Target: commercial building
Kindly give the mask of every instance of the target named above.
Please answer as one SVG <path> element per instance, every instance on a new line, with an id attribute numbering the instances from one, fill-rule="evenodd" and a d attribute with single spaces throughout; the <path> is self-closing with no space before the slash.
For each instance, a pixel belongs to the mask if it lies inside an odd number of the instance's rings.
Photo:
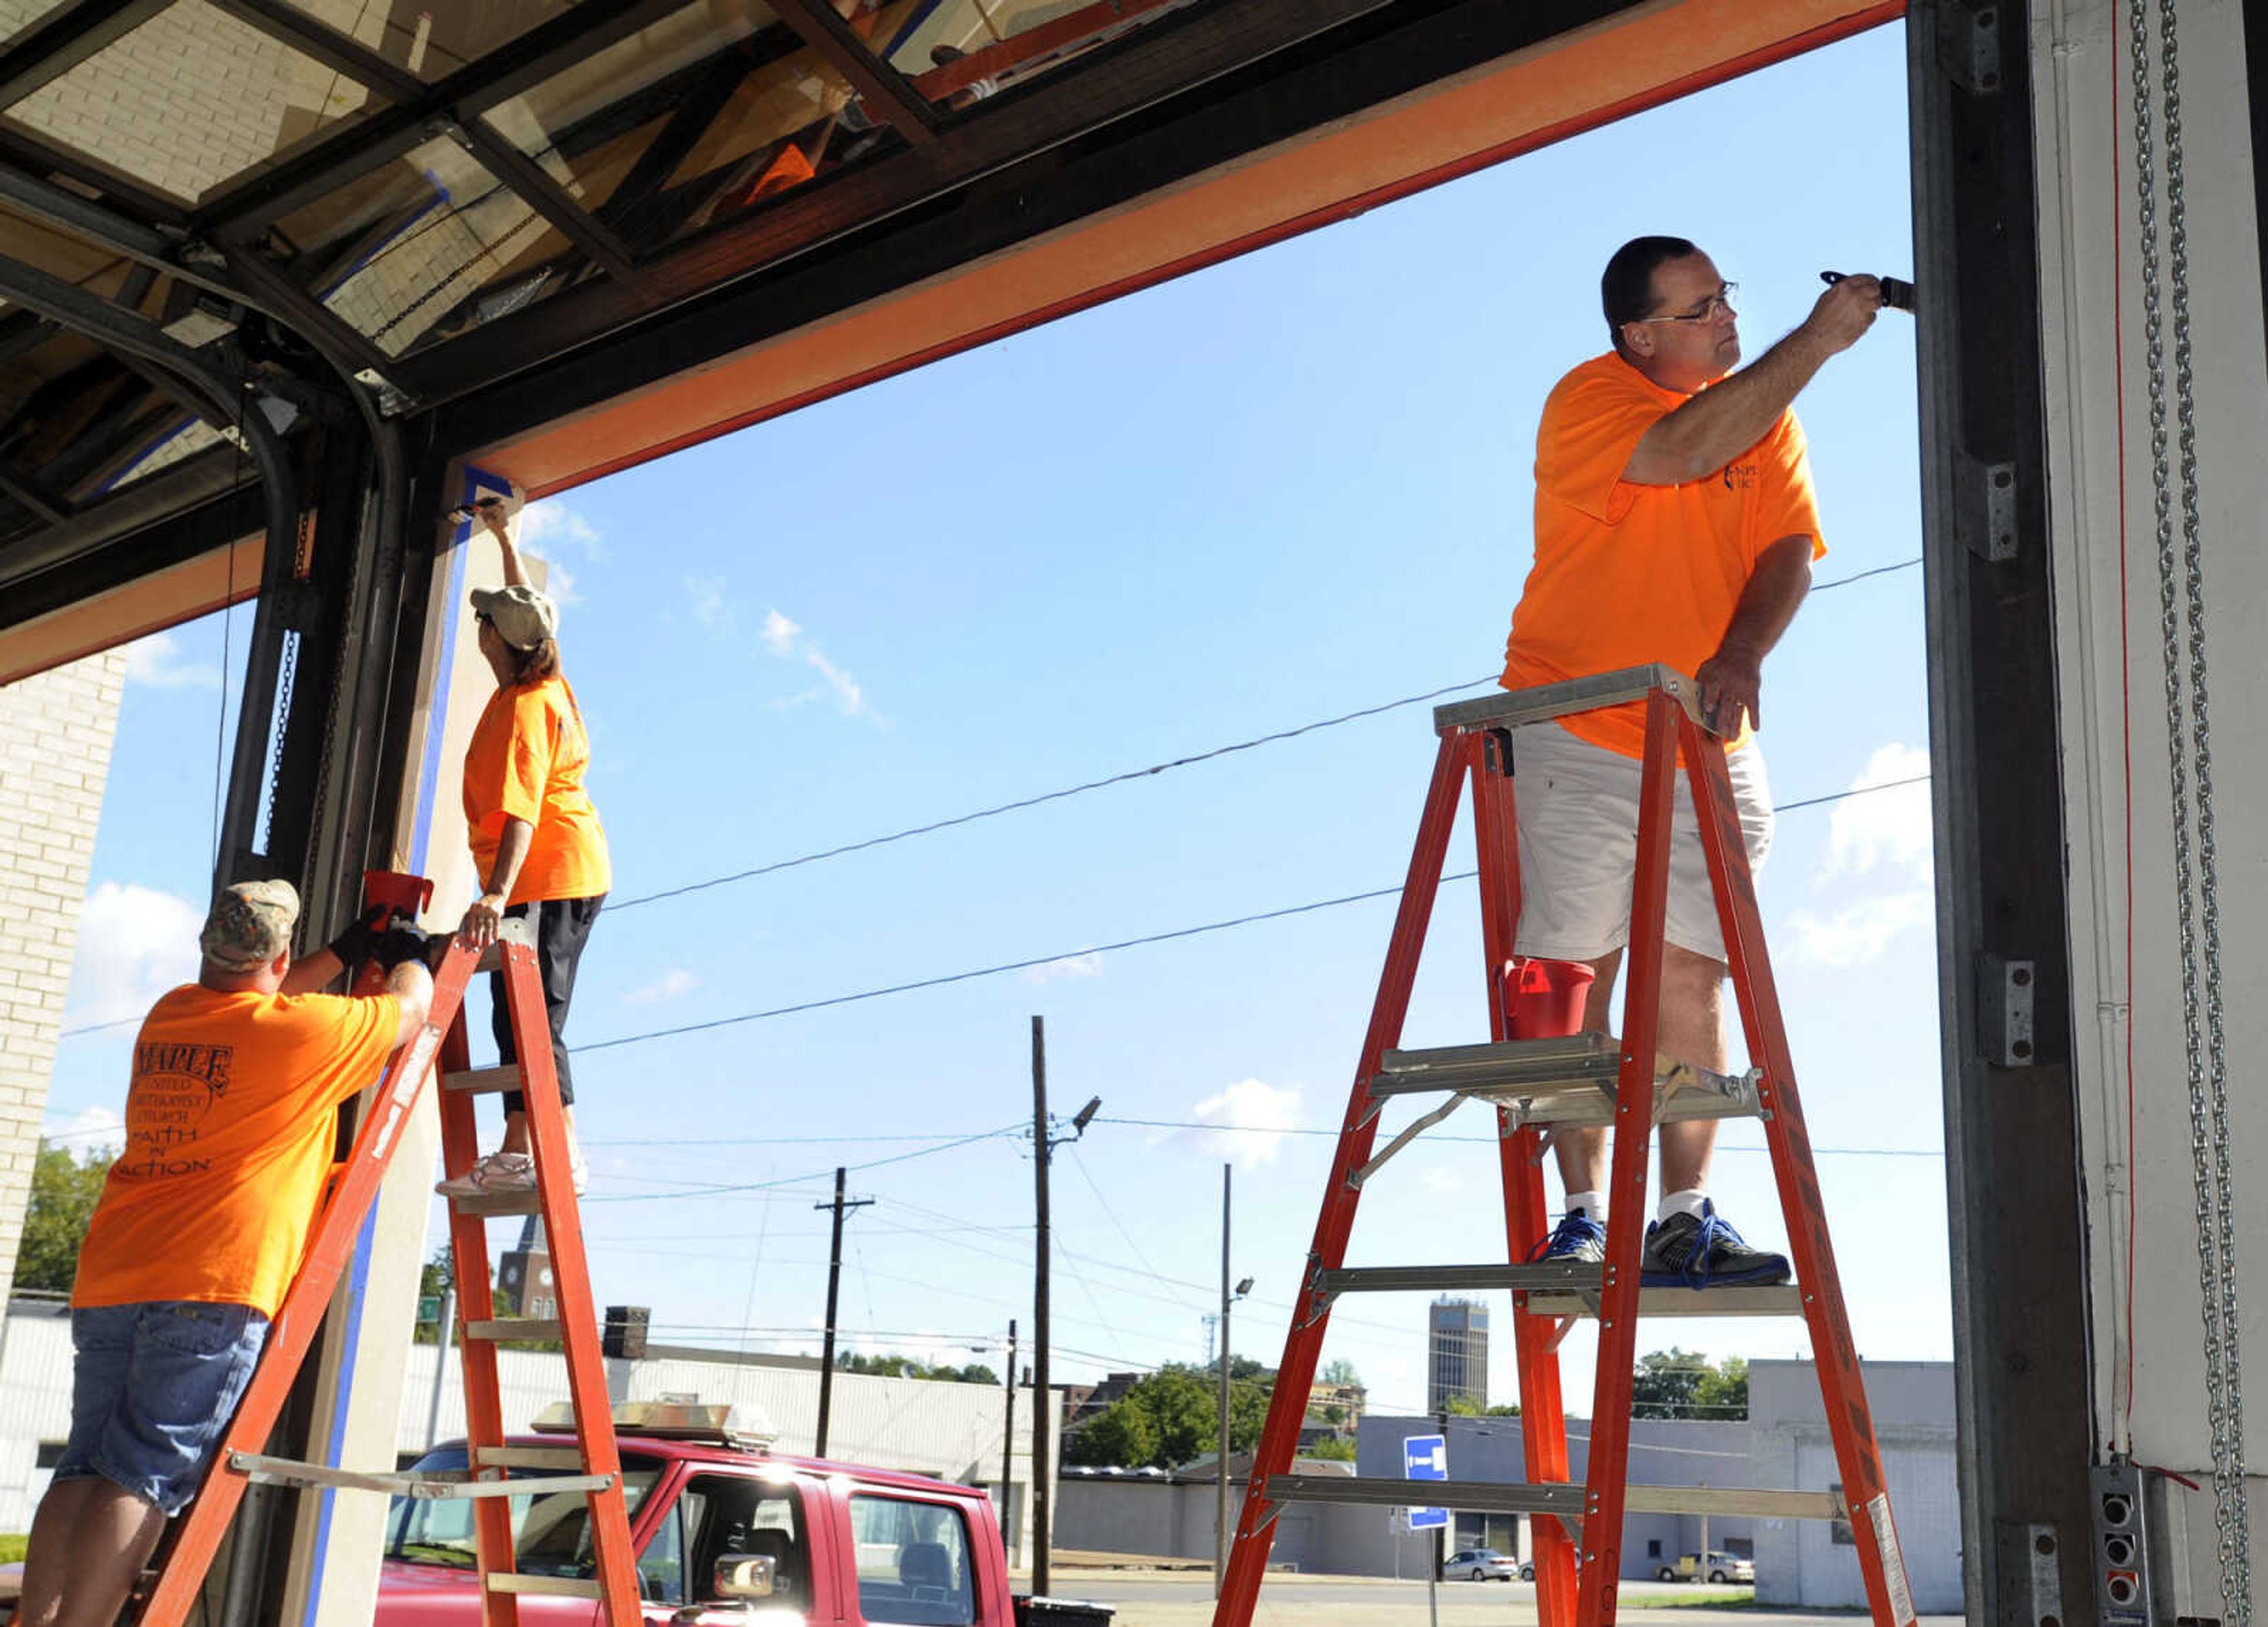
<path id="1" fill-rule="evenodd" d="M 1487 1406 L 1489 1310 L 1486 1303 L 1444 1296 L 1428 1307 L 1427 1408 L 1438 1413 L 1447 1410 L 1452 1400 L 1462 1400 L 1479 1409 Z"/>

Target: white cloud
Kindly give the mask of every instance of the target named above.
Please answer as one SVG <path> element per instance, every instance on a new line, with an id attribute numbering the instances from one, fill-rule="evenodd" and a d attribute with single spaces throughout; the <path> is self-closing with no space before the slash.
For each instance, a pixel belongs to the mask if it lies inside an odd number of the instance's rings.
<path id="1" fill-rule="evenodd" d="M 82 1161 L 91 1153 L 106 1152 L 114 1155 L 124 1150 L 124 1122 L 117 1112 L 107 1107 L 95 1106 L 84 1108 L 63 1126 L 42 1130 L 48 1139 L 76 1154 Z"/>
<path id="2" fill-rule="evenodd" d="M 840 710 L 846 716 L 865 716 L 879 723 L 885 721 L 866 703 L 862 686 L 848 673 L 831 661 L 799 625 L 775 608 L 767 611 L 758 638 L 768 653 L 777 659 L 801 661 L 818 674 L 823 684 L 772 702 L 775 710 L 786 710 L 832 694 Z"/>
<path id="3" fill-rule="evenodd" d="M 1796 910 L 1789 919 L 1798 935 L 1800 951 L 1807 959 L 1831 968 L 1849 968 L 1878 960 L 1887 950 L 1892 939 L 1910 928 L 1929 924 L 1934 919 L 1935 898 L 1933 888 L 1922 887 L 1887 894 L 1838 909 L 1823 918 L 1808 910 Z"/>
<path id="4" fill-rule="evenodd" d="M 170 633 L 158 632 L 134 641 L 125 647 L 125 681 L 157 688 L 220 688 L 221 675 L 218 666 L 205 663 L 181 664 L 178 643 Z"/>
<path id="5" fill-rule="evenodd" d="M 1203 1131 L 1182 1132 L 1182 1141 L 1209 1149 L 1214 1156 L 1237 1160 L 1248 1169 L 1274 1160 L 1286 1132 L 1298 1128 L 1301 1089 L 1297 1086 L 1279 1088 L 1250 1078 L 1194 1105 L 1193 1116 L 1216 1128 Z"/>
<path id="6" fill-rule="evenodd" d="M 790 659 L 794 652 L 795 642 L 803 630 L 799 626 L 775 608 L 768 610 L 759 636 L 767 650 L 775 656 Z"/>
<path id="7" fill-rule="evenodd" d="M 1868 792 L 1835 804 L 1830 818 L 1830 847 L 1818 880 L 1822 882 L 1841 877 L 1866 875 L 1881 865 L 1923 877 L 1931 872 L 1933 841 L 1931 790 L 1927 781 L 1909 784 L 1896 784 L 1931 772 L 1927 751 L 1894 742 L 1878 748 L 1849 789 Z"/>
<path id="8" fill-rule="evenodd" d="M 543 552 L 549 558 L 563 547 L 573 548 L 589 560 L 605 559 L 608 551 L 602 535 L 584 516 L 558 499 L 551 498 L 527 504 L 516 519 L 516 540 L 523 549 Z"/>
<path id="9" fill-rule="evenodd" d="M 186 899 L 136 885 L 105 881 L 88 896 L 82 914 L 65 1013 L 65 1027 L 105 1023 L 141 1016 L 162 992 L 195 978 L 200 957 L 196 941 L 205 911 Z"/>
<path id="10" fill-rule="evenodd" d="M 1064 979 L 1082 979 L 1098 977 L 1102 971 L 1103 957 L 1101 952 L 1091 952 L 1085 954 L 1065 957 L 1026 968 L 1023 975 L 1025 980 L 1037 985 Z"/>
<path id="11" fill-rule="evenodd" d="M 1454 1170 L 1437 1168 L 1425 1170 L 1420 1177 L 1420 1184 L 1429 1191 L 1440 1194 L 1452 1194 L 1463 1190 L 1466 1183 L 1463 1177 Z"/>
<path id="12" fill-rule="evenodd" d="M 557 605 L 563 607 L 578 605 L 585 601 L 578 591 L 577 575 L 554 558 L 544 561 L 543 592 Z"/>
<path id="13" fill-rule="evenodd" d="M 659 979 L 630 992 L 622 997 L 625 1003 L 638 1005 L 654 1004 L 678 998 L 699 986 L 699 978 L 683 968 L 671 968 Z"/>
<path id="14" fill-rule="evenodd" d="M 684 585 L 691 597 L 693 615 L 702 625 L 715 628 L 727 624 L 731 616 L 725 595 L 725 579 L 722 576 L 703 577 L 688 574 L 683 579 Z"/>

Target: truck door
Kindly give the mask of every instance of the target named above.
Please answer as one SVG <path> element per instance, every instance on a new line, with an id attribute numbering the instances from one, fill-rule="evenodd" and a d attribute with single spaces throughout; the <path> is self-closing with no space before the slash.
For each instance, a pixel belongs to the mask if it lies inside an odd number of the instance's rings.
<path id="1" fill-rule="evenodd" d="M 722 1469 L 692 1475 L 639 1552 L 638 1569 L 642 1606 L 649 1627 L 701 1627 L 704 1623 L 746 1623 L 749 1605 L 769 1613 L 763 1619 L 784 1621 L 786 1610 L 814 1622 L 814 1575 L 802 1493 L 794 1483 Z M 770 1560 L 773 1593 L 763 1600 L 724 1599 L 715 1587 L 720 1562 L 751 1558 Z"/>

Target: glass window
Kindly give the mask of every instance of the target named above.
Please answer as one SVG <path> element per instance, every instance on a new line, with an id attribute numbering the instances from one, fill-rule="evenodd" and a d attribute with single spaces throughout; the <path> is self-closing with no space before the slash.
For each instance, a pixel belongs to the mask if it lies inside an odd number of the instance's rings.
<path id="1" fill-rule="evenodd" d="M 768 1558 L 772 1561 L 774 1583 L 769 1608 L 803 1611 L 811 1608 L 810 1568 L 799 1497 L 792 1488 L 740 1475 L 701 1475 L 689 1481 L 678 1503 L 685 1528 L 689 1599 L 702 1602 L 717 1602 L 713 1582 L 719 1563 L 727 1558 Z"/>
<path id="2" fill-rule="evenodd" d="M 7 110 L 7 118 L 147 185 L 192 202 L 248 171 L 368 113 L 381 101 L 364 86 L 203 0 L 180 0 Z"/>
<path id="3" fill-rule="evenodd" d="M 518 1569 L 534 1575 L 588 1577 L 595 1572 L 589 1539 L 586 1494 L 569 1492 L 512 1496 L 510 1502 Z M 475 1566 L 472 1502 L 468 1499 L 432 1499 L 396 1497 L 389 1516 L 386 1557 L 405 1562 L 470 1570 Z M 625 1458 L 623 1487 L 626 1507 L 631 1518 L 659 1477 L 662 1465 L 652 1459 Z M 430 1452 L 411 1471 L 425 1474 L 464 1470 L 468 1461 L 463 1446 Z"/>
<path id="4" fill-rule="evenodd" d="M 681 1605 L 686 1602 L 682 1502 L 666 1509 L 657 1529 L 640 1553 L 637 1564 L 640 1599 L 648 1602 Z"/>
<path id="5" fill-rule="evenodd" d="M 354 38 L 390 62 L 431 82 L 445 77 L 571 6 L 576 0 L 481 0 L 480 4 L 370 4 L 359 0 L 286 0 L 292 8 Z"/>
<path id="6" fill-rule="evenodd" d="M 850 1509 L 862 1615 L 872 1623 L 924 1623 L 932 1627 L 972 1627 L 977 1618 L 967 1526 L 960 1509 L 949 1505 L 875 1493 L 860 1493 L 850 1498 Z"/>

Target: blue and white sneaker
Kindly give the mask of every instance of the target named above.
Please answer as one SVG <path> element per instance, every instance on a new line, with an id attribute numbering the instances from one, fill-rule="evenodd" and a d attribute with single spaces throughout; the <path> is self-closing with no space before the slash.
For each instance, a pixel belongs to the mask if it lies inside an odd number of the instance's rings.
<path id="1" fill-rule="evenodd" d="M 1641 1260 L 1641 1285 L 1648 1287 L 1686 1287 L 1699 1289 L 1718 1286 L 1782 1285 L 1791 1280 L 1792 1270 L 1786 1256 L 1749 1248 L 1732 1225 L 1717 1214 L 1711 1201 L 1704 1200 L 1700 1218 L 1681 1212 L 1649 1226 Z"/>
<path id="2" fill-rule="evenodd" d="M 1602 1265 L 1606 1253 L 1605 1229 L 1591 1219 L 1583 1210 L 1568 1211 L 1553 1232 L 1528 1255 L 1528 1264 L 1566 1260 Z"/>

